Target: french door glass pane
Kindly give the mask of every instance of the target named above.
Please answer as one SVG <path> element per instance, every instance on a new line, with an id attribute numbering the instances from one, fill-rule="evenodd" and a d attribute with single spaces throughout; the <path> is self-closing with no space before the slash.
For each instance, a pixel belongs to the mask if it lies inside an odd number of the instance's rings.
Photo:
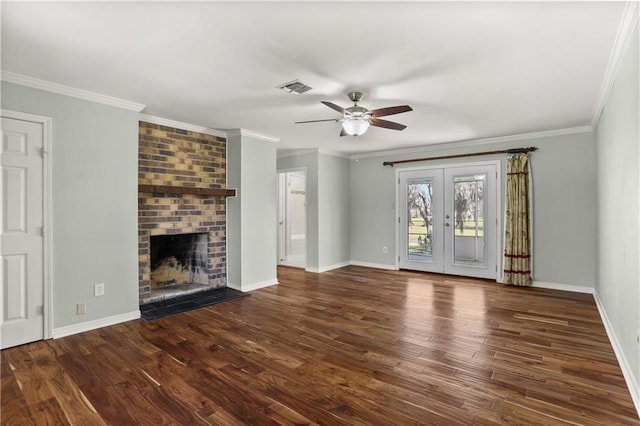
<path id="1" fill-rule="evenodd" d="M 407 211 L 408 215 L 407 228 L 407 257 L 410 258 L 429 256 L 433 255 L 432 243 L 433 235 L 433 207 L 432 203 L 433 189 L 433 182 L 430 180 L 412 180 L 407 183 Z"/>
<path id="2" fill-rule="evenodd" d="M 484 193 L 487 175 L 473 175 L 454 177 L 454 220 L 453 224 L 454 228 L 454 263 L 461 264 L 484 264 L 485 260 L 484 221 L 485 214 Z"/>

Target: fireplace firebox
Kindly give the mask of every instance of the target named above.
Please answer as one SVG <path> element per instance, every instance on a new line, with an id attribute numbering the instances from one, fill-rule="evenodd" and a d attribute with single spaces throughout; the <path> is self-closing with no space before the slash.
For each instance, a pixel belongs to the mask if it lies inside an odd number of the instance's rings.
<path id="1" fill-rule="evenodd" d="M 208 253 L 208 233 L 190 233 L 188 234 L 179 234 L 150 236 L 151 290 L 191 284 L 209 285 L 207 265 Z"/>

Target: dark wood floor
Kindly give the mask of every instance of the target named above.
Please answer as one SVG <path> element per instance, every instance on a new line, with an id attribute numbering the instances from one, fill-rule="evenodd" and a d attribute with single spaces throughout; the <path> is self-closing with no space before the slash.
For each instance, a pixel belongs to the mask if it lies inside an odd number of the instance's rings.
<path id="1" fill-rule="evenodd" d="M 9 349 L 2 352 L 1 424 L 155 425 L 160 424 L 372 424 L 376 425 L 451 424 L 481 425 L 498 424 L 548 425 L 565 424 L 638 424 L 638 418 L 620 370 L 591 296 L 551 290 L 507 287 L 485 281 L 408 272 L 382 271 L 358 267 L 348 267 L 318 275 L 291 268 L 279 268 L 280 285 L 253 292 L 249 297 L 150 322 L 138 320 L 72 336 Z"/>

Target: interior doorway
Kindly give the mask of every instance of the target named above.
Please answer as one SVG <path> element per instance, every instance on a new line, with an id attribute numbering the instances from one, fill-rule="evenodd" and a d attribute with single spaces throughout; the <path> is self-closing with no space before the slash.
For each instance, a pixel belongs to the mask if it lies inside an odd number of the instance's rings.
<path id="1" fill-rule="evenodd" d="M 278 264 L 288 266 L 306 268 L 306 227 L 307 220 L 306 215 L 306 169 L 282 171 L 278 173 Z"/>

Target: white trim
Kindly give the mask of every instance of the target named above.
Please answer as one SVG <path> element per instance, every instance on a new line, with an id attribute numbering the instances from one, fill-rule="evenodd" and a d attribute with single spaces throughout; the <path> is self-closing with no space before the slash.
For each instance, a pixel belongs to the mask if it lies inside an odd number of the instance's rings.
<path id="1" fill-rule="evenodd" d="M 182 122 L 141 113 L 139 115 L 139 120 L 146 122 L 189 131 L 206 134 L 218 137 L 227 138 L 227 133 L 221 130 L 204 127 Z"/>
<path id="2" fill-rule="evenodd" d="M 352 260 L 351 262 L 350 260 L 350 265 L 363 267 L 379 269 L 397 271 L 399 267 L 392 265 L 382 264 L 376 263 L 357 261 Z"/>
<path id="3" fill-rule="evenodd" d="M 277 277 L 267 280 L 260 281 L 248 284 L 244 284 L 240 285 L 229 282 L 227 283 L 227 287 L 240 291 L 244 292 L 248 292 L 267 287 L 279 284 Z"/>
<path id="4" fill-rule="evenodd" d="M 640 416 L 640 387 L 634 375 L 631 366 L 626 358 L 609 319 L 602 303 L 597 293 L 594 290 L 593 294 L 595 302 L 610 342 L 612 346 L 625 380 L 637 412 Z"/>
<path id="5" fill-rule="evenodd" d="M 53 312 L 52 289 L 52 265 L 51 261 L 52 245 L 52 212 L 51 208 L 52 202 L 52 118 L 28 113 L 3 109 L 0 109 L 0 116 L 6 118 L 42 124 L 43 128 L 43 221 L 43 307 L 44 311 L 43 320 L 44 338 L 48 339 L 52 337 Z"/>
<path id="6" fill-rule="evenodd" d="M 241 129 L 233 129 L 225 131 L 228 137 L 234 137 L 239 136 L 250 137 L 262 140 L 273 143 L 277 143 L 281 140 L 279 137 L 263 134 L 256 132 L 240 128 Z"/>
<path id="7" fill-rule="evenodd" d="M 280 159 L 301 156 L 315 153 L 319 150 L 315 149 L 295 149 L 283 148 L 277 150 L 277 159 Z"/>
<path id="8" fill-rule="evenodd" d="M 595 103 L 591 121 L 591 127 L 595 129 L 597 126 L 605 106 L 611 90 L 613 87 L 633 33 L 638 23 L 639 11 L 640 7 L 638 1 L 627 1 L 618 29 L 603 80 Z"/>
<path id="9" fill-rule="evenodd" d="M 125 322 L 138 319 L 140 318 L 140 310 L 130 312 L 97 319 L 58 328 L 53 330 L 53 338 L 59 338 L 92 330 Z"/>
<path id="10" fill-rule="evenodd" d="M 536 139 L 557 136 L 593 132 L 592 126 L 580 126 L 578 127 L 527 133 L 479 139 L 437 143 L 414 147 L 388 150 L 359 153 L 351 155 L 352 160 L 367 158 L 388 156 L 404 154 L 410 154 L 422 152 L 449 149 L 472 147 L 496 143 Z"/>
<path id="11" fill-rule="evenodd" d="M 305 271 L 315 273 L 322 273 L 330 271 L 336 269 L 351 265 L 351 261 L 344 261 L 346 262 L 342 262 L 322 267 L 318 268 L 313 267 L 309 267 L 305 268 Z"/>
<path id="12" fill-rule="evenodd" d="M 323 154 L 341 158 L 351 159 L 352 155 L 347 153 L 341 153 L 337 151 L 330 150 L 323 148 L 318 148 L 317 151 L 319 154 Z"/>
<path id="13" fill-rule="evenodd" d="M 541 288 L 557 290 L 567 291 L 579 293 L 591 294 L 595 294 L 595 289 L 592 287 L 558 283 L 552 283 L 534 280 L 531 287 L 536 288 Z"/>
<path id="14" fill-rule="evenodd" d="M 319 154 L 323 154 L 341 158 L 352 159 L 355 154 L 343 153 L 336 151 L 323 148 L 315 148 L 297 149 L 283 148 L 278 151 L 277 158 L 280 159 L 317 153 Z"/>
<path id="15" fill-rule="evenodd" d="M 138 103 L 106 95 L 84 90 L 35 78 L 22 75 L 8 71 L 1 70 L 0 77 L 3 81 L 63 95 L 116 107 L 139 112 L 143 110 L 146 106 Z"/>

